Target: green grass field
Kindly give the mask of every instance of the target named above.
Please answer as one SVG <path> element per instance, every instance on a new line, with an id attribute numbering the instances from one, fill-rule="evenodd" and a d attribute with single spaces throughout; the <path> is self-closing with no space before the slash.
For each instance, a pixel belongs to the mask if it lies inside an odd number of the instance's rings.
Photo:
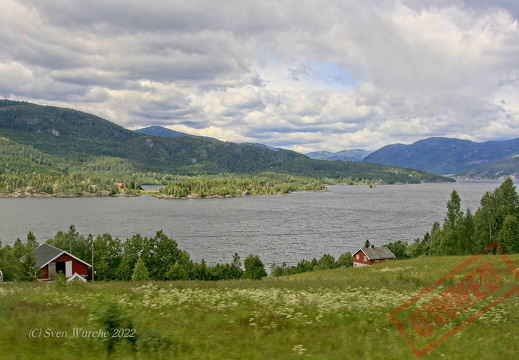
<path id="1" fill-rule="evenodd" d="M 72 284 L 57 283 L 3 284 L 0 288 L 0 359 L 300 359 L 416 359 L 407 342 L 389 318 L 390 312 L 464 262 L 468 257 L 432 257 L 386 263 L 364 268 L 345 268 L 301 274 L 287 278 L 269 278 L 259 281 L 246 280 L 214 282 L 158 282 L 136 283 L 108 282 Z M 422 359 L 513 359 L 519 354 L 519 295 L 515 294 L 424 355 Z M 518 284 L 509 270 L 509 276 L 502 277 L 500 285 L 505 292 Z M 485 256 L 485 260 L 506 273 L 500 256 Z M 110 328 L 121 329 L 117 337 L 99 337 Z M 516 269 L 519 265 L 519 254 L 508 257 Z"/>

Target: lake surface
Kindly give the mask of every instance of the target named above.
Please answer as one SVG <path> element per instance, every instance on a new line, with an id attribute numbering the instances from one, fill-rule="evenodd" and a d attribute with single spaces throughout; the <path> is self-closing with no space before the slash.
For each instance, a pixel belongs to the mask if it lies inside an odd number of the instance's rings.
<path id="1" fill-rule="evenodd" d="M 243 259 L 249 254 L 259 255 L 267 267 L 273 262 L 292 265 L 303 259 L 319 258 L 326 253 L 336 257 L 343 253 L 356 251 L 368 239 L 377 246 L 398 240 L 411 241 L 429 231 L 435 221 L 442 222 L 446 212 L 446 204 L 453 189 L 457 190 L 461 197 L 463 210 L 468 207 L 475 212 L 483 195 L 499 186 L 500 181 L 461 181 L 454 183 L 407 185 L 380 185 L 373 188 L 366 186 L 330 186 L 326 192 L 300 192 L 287 195 L 269 195 L 222 199 L 162 200 L 151 196 L 104 198 L 0 198 L 0 214 L 1 218 L 0 239 L 4 245 L 12 243 L 18 238 L 25 239 L 28 232 L 33 231 L 40 244 L 61 230 L 66 231 L 73 223 L 79 233 L 96 235 L 106 233 L 123 240 L 138 233 L 144 236 L 153 236 L 158 229 L 176 240 L 181 248 L 188 251 L 194 260 L 199 261 L 203 258 L 210 264 L 231 262 L 234 253 L 238 252 Z"/>

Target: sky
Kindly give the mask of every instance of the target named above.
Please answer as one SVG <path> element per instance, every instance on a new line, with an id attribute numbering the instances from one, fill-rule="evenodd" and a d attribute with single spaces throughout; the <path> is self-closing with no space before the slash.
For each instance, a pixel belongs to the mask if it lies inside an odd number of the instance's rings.
<path id="1" fill-rule="evenodd" d="M 516 0 L 365 0 L 282 0 L 151 0 L 88 0 L 3 0 L 0 15 L 0 98 L 71 108 L 92 113 L 130 129 L 159 125 L 178 131 L 236 142 L 254 142 L 303 152 L 354 149 L 374 150 L 391 143 L 410 143 L 433 136 L 455 137 L 479 142 L 519 138 L 519 6 Z"/>

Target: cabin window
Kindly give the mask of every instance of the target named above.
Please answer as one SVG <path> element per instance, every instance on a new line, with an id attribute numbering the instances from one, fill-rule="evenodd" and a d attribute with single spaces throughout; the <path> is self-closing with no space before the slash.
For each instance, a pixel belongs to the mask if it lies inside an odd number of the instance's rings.
<path id="1" fill-rule="evenodd" d="M 357 261 L 358 260 L 360 259 L 360 255 L 358 253 L 356 256 Z"/>
<path id="2" fill-rule="evenodd" d="M 377 260 L 374 261 L 379 262 L 378 258 Z"/>

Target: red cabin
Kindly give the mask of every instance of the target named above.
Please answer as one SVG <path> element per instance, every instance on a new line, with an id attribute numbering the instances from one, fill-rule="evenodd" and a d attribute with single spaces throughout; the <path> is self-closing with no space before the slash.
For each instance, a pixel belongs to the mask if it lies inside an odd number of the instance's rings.
<path id="1" fill-rule="evenodd" d="M 375 264 L 381 262 L 391 261 L 396 258 L 394 254 L 385 246 L 380 247 L 376 247 L 373 245 L 369 248 L 362 248 L 353 254 L 353 266 L 356 267 L 367 266 Z"/>
<path id="2" fill-rule="evenodd" d="M 36 261 L 35 268 L 42 271 L 41 272 L 40 280 L 52 280 L 56 278 L 56 274 L 61 271 L 65 276 L 68 279 L 79 277 L 85 280 L 88 278 L 88 269 L 91 265 L 65 251 L 48 244 L 44 243 L 30 253 Z"/>

